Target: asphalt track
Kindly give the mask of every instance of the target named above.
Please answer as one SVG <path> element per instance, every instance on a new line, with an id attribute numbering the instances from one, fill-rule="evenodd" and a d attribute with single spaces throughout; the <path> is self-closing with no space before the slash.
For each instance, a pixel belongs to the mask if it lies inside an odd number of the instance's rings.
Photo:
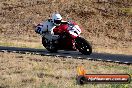
<path id="1" fill-rule="evenodd" d="M 116 54 L 100 53 L 93 52 L 91 55 L 82 55 L 80 52 L 76 51 L 65 51 L 61 50 L 57 52 L 59 53 L 51 53 L 44 49 L 38 49 L 30 48 L 26 48 L 10 47 L 0 46 L 0 52 L 11 52 L 25 54 L 34 54 L 39 55 L 50 56 L 65 57 L 69 58 L 82 59 L 92 60 L 99 61 L 113 62 L 117 63 L 126 64 L 130 64 L 128 65 L 132 64 L 132 55 L 128 55 Z"/>

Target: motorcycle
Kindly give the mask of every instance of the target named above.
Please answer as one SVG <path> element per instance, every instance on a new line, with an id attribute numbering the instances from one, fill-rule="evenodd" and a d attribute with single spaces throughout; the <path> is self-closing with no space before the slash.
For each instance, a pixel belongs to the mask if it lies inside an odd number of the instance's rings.
<path id="1" fill-rule="evenodd" d="M 71 50 L 78 51 L 85 55 L 90 55 L 92 52 L 92 47 L 89 42 L 82 37 L 80 36 L 81 30 L 77 30 L 79 29 L 71 22 L 69 22 L 68 25 L 64 24 L 65 25 L 61 25 L 63 26 L 67 29 L 65 30 L 61 30 L 61 33 L 60 30 L 54 31 L 57 29 L 53 29 L 54 33 L 54 35 L 51 35 L 51 40 L 48 39 L 44 36 L 42 36 L 42 43 L 43 45 L 48 51 L 53 52 L 57 52 L 59 50 Z M 55 38 L 56 36 L 56 40 Z M 74 46 L 74 50 L 73 48 Z"/>

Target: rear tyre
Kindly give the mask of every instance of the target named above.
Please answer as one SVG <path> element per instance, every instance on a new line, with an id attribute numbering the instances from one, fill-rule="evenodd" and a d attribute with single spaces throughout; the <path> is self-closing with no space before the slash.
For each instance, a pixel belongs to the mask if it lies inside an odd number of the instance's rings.
<path id="1" fill-rule="evenodd" d="M 85 55 L 90 55 L 92 52 L 92 47 L 89 42 L 85 40 L 85 39 L 81 37 L 77 37 L 75 40 L 75 45 L 76 47 L 79 51 L 80 52 Z"/>
<path id="2" fill-rule="evenodd" d="M 50 40 L 49 42 L 45 37 L 42 37 L 42 43 L 43 45 L 49 52 L 53 53 L 58 51 L 57 44 L 53 42 L 51 43 L 53 44 L 50 44 Z"/>

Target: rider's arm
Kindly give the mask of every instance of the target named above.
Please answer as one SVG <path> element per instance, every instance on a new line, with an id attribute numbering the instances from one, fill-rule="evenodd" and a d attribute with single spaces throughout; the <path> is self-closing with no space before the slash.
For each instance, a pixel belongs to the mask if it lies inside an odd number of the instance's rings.
<path id="1" fill-rule="evenodd" d="M 41 35 L 42 34 L 46 32 L 47 31 L 49 31 L 47 29 L 48 21 L 38 24 L 35 30 L 35 32 Z"/>

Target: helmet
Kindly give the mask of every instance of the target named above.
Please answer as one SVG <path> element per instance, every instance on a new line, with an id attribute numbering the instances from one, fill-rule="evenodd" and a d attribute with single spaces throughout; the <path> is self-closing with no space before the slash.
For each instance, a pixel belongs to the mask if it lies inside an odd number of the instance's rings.
<path id="1" fill-rule="evenodd" d="M 62 18 L 60 14 L 56 13 L 58 14 L 53 14 L 52 16 L 52 20 L 54 25 L 59 26 L 61 23 Z"/>

